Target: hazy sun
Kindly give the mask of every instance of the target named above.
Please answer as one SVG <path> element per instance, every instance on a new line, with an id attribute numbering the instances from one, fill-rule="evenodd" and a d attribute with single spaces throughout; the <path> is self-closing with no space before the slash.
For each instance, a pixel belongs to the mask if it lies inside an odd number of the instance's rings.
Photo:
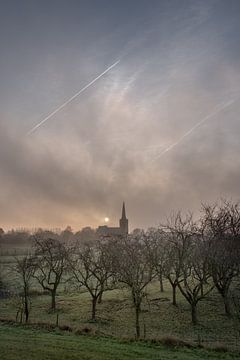
<path id="1" fill-rule="evenodd" d="M 109 218 L 107 217 L 105 217 L 104 221 L 107 222 L 109 222 Z"/>

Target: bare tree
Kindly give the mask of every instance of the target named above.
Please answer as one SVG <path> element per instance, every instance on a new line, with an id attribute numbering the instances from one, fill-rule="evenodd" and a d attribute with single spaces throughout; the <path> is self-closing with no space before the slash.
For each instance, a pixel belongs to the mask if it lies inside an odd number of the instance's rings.
<path id="1" fill-rule="evenodd" d="M 86 243 L 90 244 L 94 244 L 97 239 L 98 238 L 95 230 L 90 227 L 84 227 L 79 231 L 74 234 L 74 239 L 75 241 L 83 244 Z"/>
<path id="2" fill-rule="evenodd" d="M 75 279 L 80 286 L 84 286 L 87 290 L 91 296 L 92 300 L 92 320 L 96 320 L 96 311 L 97 303 L 101 298 L 104 291 L 108 289 L 112 288 L 112 266 L 111 257 L 108 250 L 108 243 L 106 242 L 96 241 L 95 244 L 86 243 L 81 246 L 79 244 L 73 249 L 72 255 L 69 259 L 70 268 Z"/>
<path id="3" fill-rule="evenodd" d="M 240 211 L 239 204 L 235 204 L 225 201 L 223 201 L 221 205 L 216 206 L 211 206 L 207 205 L 203 206 L 203 220 L 205 224 L 205 232 L 211 243 L 211 248 L 210 267 L 213 281 L 224 302 L 225 311 L 226 315 L 231 316 L 231 311 L 230 300 L 229 296 L 230 288 L 234 280 L 239 274 L 240 237 Z"/>
<path id="4" fill-rule="evenodd" d="M 60 238 L 65 242 L 66 242 L 70 243 L 73 239 L 74 236 L 71 226 L 68 226 L 65 228 L 66 229 L 62 231 L 60 235 Z"/>
<path id="5" fill-rule="evenodd" d="M 27 255 L 22 258 L 15 258 L 16 262 L 16 264 L 14 268 L 15 273 L 17 273 L 21 288 L 20 289 L 19 299 L 20 299 L 22 310 L 24 314 L 26 323 L 28 322 L 30 310 L 30 296 L 29 292 L 32 278 L 33 278 L 35 270 L 34 262 L 32 256 Z"/>
<path id="6" fill-rule="evenodd" d="M 36 270 L 34 276 L 37 280 L 43 289 L 48 291 L 51 295 L 51 309 L 54 310 L 56 309 L 56 293 L 60 283 L 63 279 L 64 272 L 67 270 L 67 253 L 68 251 L 66 247 L 63 243 L 56 239 L 48 238 L 40 238 L 36 236 L 34 245 L 35 249 L 35 268 Z"/>
<path id="7" fill-rule="evenodd" d="M 130 289 L 135 310 L 135 317 L 136 337 L 140 338 L 140 319 L 139 319 L 142 301 L 146 293 L 146 287 L 151 281 L 156 274 L 154 271 L 154 265 L 152 261 L 152 257 L 149 252 L 149 248 L 146 244 L 145 238 L 146 236 L 143 231 L 135 236 L 129 236 L 120 240 L 116 244 L 115 251 L 117 251 L 118 255 L 115 259 L 115 270 L 119 281 L 127 285 Z"/>
<path id="8" fill-rule="evenodd" d="M 179 212 L 173 215 L 168 219 L 166 224 L 161 226 L 160 230 L 165 232 L 165 242 L 166 240 L 165 253 L 167 258 L 165 262 L 164 269 L 165 275 L 172 287 L 172 304 L 176 306 L 177 304 L 176 295 L 176 291 L 178 286 L 180 282 L 184 281 L 183 272 L 183 263 L 189 252 L 192 234 L 195 232 L 195 225 L 193 221 L 192 214 L 188 214 L 184 216 Z"/>
<path id="9" fill-rule="evenodd" d="M 203 299 L 211 292 L 215 285 L 208 285 L 208 279 L 210 278 L 209 265 L 209 245 L 207 241 L 204 241 L 201 236 L 201 233 L 192 235 L 192 239 L 190 249 L 188 252 L 188 256 L 184 258 L 184 260 L 181 265 L 182 267 L 182 271 L 183 281 L 178 281 L 178 287 L 185 298 L 191 306 L 191 314 L 192 322 L 194 325 L 198 323 L 197 312 L 197 305 L 199 301 Z"/>
<path id="10" fill-rule="evenodd" d="M 160 288 L 160 292 L 164 292 L 163 279 L 167 261 L 168 260 L 167 255 L 167 250 L 168 244 L 166 240 L 166 235 L 164 231 L 162 229 L 150 228 L 146 233 L 145 240 L 146 238 L 145 243 L 149 248 L 149 252 L 152 256 L 151 262 L 152 261 L 153 263 L 158 277 Z"/>

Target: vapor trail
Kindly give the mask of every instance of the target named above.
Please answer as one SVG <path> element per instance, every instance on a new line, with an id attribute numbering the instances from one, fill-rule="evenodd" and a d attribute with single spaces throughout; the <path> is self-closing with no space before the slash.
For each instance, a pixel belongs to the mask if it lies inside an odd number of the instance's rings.
<path id="1" fill-rule="evenodd" d="M 67 105 L 71 102 L 89 87 L 102 77 L 104 75 L 117 65 L 120 61 L 121 60 L 118 60 L 99 75 L 89 83 L 86 85 L 74 95 L 66 101 L 60 106 L 48 115 L 40 122 L 36 125 L 29 131 L 28 130 L 27 135 L 30 135 L 46 122 L 57 113 L 61 110 Z"/>
<path id="2" fill-rule="evenodd" d="M 181 137 L 175 142 L 173 143 L 159 154 L 157 155 L 153 161 L 154 161 L 160 158 L 165 154 L 174 148 L 178 145 L 187 137 L 199 127 L 211 118 L 217 115 L 217 114 L 225 109 L 230 106 L 238 100 L 238 97 L 237 99 L 233 99 L 221 105 L 221 104 L 211 113 L 206 116 L 202 119 L 189 130 Z"/>

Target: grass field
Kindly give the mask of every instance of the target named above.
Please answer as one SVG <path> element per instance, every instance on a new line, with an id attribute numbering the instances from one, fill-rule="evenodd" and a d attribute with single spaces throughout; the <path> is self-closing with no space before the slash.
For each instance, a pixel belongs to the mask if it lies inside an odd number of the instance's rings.
<path id="1" fill-rule="evenodd" d="M 175 336 L 184 340 L 192 342 L 196 344 L 201 343 L 207 346 L 218 342 L 232 350 L 240 350 L 240 323 L 235 318 L 230 319 L 225 316 L 222 300 L 218 294 L 214 292 L 206 299 L 198 304 L 199 325 L 195 326 L 191 325 L 190 309 L 184 298 L 178 292 L 178 306 L 176 307 L 171 304 L 171 290 L 169 285 L 165 282 L 165 292 L 160 294 L 159 285 L 156 281 L 147 288 L 148 295 L 143 303 L 141 317 L 141 329 L 143 337 L 143 327 L 146 330 L 145 339 L 157 339 L 163 336 Z M 62 286 L 57 297 L 57 302 L 59 321 L 59 326 L 69 325 L 74 331 L 87 326 L 91 332 L 99 334 L 101 336 L 111 336 L 121 338 L 134 338 L 135 334 L 135 322 L 134 311 L 129 292 L 125 289 L 108 291 L 104 293 L 102 304 L 98 304 L 97 309 L 97 321 L 93 322 L 89 320 L 91 316 L 91 299 L 87 292 L 76 292 L 69 288 L 65 289 Z M 44 322 L 52 324 L 56 324 L 56 313 L 49 312 L 50 300 L 50 296 L 46 295 L 41 295 L 32 297 L 32 307 L 30 315 L 30 322 L 35 323 L 40 322 Z M 15 319 L 16 313 L 16 308 L 10 299 L 0 299 L 0 318 L 5 319 Z M 10 282 L 15 280 L 11 277 Z"/>
<path id="2" fill-rule="evenodd" d="M 90 360 L 122 360 L 129 359 L 146 360 L 151 359 L 168 360 L 172 359 L 179 360 L 218 359 L 235 359 L 239 358 L 237 354 L 229 353 L 222 353 L 211 350 L 182 348 L 171 348 L 166 346 L 137 342 L 125 342 L 109 338 L 85 336 L 78 336 L 74 334 L 58 331 L 54 332 L 50 332 L 28 328 L 5 325 L 0 325 L 0 338 L 1 360 L 16 360 L 20 359 L 31 360 L 69 360 L 73 359 Z"/>

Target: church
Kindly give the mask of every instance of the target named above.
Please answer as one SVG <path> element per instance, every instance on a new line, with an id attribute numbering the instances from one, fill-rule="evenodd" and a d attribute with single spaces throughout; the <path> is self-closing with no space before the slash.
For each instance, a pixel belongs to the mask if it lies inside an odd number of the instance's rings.
<path id="1" fill-rule="evenodd" d="M 114 236 L 124 236 L 128 235 L 128 220 L 126 216 L 125 204 L 123 201 L 122 211 L 122 215 L 119 221 L 119 227 L 109 227 L 105 225 L 103 226 L 99 226 L 97 229 L 97 234 L 101 236 L 107 237 Z"/>

